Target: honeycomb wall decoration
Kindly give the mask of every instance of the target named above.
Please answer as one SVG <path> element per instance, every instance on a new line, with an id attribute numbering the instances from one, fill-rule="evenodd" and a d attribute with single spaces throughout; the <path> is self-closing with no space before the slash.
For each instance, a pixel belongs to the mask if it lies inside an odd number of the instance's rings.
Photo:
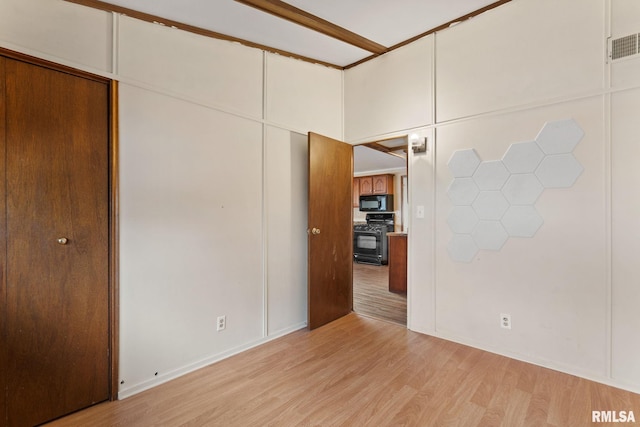
<path id="1" fill-rule="evenodd" d="M 453 235 L 447 247 L 450 258 L 457 262 L 471 262 L 480 250 L 499 251 L 510 237 L 532 238 L 545 222 L 534 206 L 544 189 L 572 187 L 584 169 L 572 152 L 584 136 L 584 132 L 574 119 L 546 122 L 534 140 L 511 144 L 501 160 L 482 161 L 474 149 L 459 150 L 454 152 L 447 164 L 454 178 L 447 190 L 447 195 L 453 206 L 447 220 Z"/>

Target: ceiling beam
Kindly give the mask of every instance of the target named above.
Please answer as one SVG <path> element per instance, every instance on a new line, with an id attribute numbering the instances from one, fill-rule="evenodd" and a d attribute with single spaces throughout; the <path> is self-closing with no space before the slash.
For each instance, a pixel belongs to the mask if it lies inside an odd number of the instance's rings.
<path id="1" fill-rule="evenodd" d="M 406 157 L 395 152 L 397 151 L 402 151 L 406 152 L 408 149 L 408 145 L 404 145 L 392 147 L 388 147 L 383 145 L 378 142 L 371 142 L 358 145 L 363 146 L 400 158 L 404 159 Z"/>
<path id="2" fill-rule="evenodd" d="M 318 32 L 334 38 L 372 53 L 375 55 L 380 55 L 388 51 L 387 47 L 365 38 L 348 30 L 293 6 L 280 0 L 234 0 L 240 3 L 247 5 Z"/>

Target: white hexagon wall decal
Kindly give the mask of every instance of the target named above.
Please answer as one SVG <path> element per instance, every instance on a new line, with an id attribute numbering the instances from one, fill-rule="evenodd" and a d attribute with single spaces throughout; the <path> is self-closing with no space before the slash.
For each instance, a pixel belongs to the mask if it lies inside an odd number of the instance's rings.
<path id="1" fill-rule="evenodd" d="M 470 205 L 475 199 L 479 192 L 479 190 L 472 178 L 455 178 L 451 184 L 447 191 L 449 198 L 454 205 Z"/>
<path id="2" fill-rule="evenodd" d="M 488 161 L 480 163 L 473 175 L 473 179 L 480 190 L 500 190 L 509 176 L 509 172 L 503 163 L 504 162 L 497 160 L 499 161 Z"/>
<path id="3" fill-rule="evenodd" d="M 509 236 L 500 221 L 494 221 L 480 220 L 472 235 L 474 241 L 479 249 L 492 250 L 500 250 L 508 238 Z"/>
<path id="4" fill-rule="evenodd" d="M 502 189 L 502 193 L 511 205 L 533 205 L 544 190 L 543 186 L 534 174 L 515 174 L 511 175 Z"/>
<path id="5" fill-rule="evenodd" d="M 448 217 L 447 221 L 451 230 L 455 233 L 464 234 L 470 234 L 478 223 L 479 219 L 472 207 L 468 206 L 455 206 L 451 211 Z"/>
<path id="6" fill-rule="evenodd" d="M 479 250 L 500 250 L 509 237 L 533 237 L 545 222 L 533 205 L 546 188 L 567 188 L 573 185 L 584 169 L 571 152 L 584 136 L 584 132 L 573 119 L 545 123 L 535 140 L 511 144 L 501 160 L 482 162 L 474 149 L 455 151 L 447 163 L 454 178 L 446 192 L 454 207 L 450 212 L 447 221 L 454 234 L 447 247 L 451 259 L 460 262 L 471 262 Z"/>
<path id="7" fill-rule="evenodd" d="M 545 154 L 556 154 L 571 153 L 575 147 L 580 141 L 584 135 L 584 133 L 580 126 L 572 119 L 551 122 L 547 122 L 536 137 L 536 141 Z"/>
<path id="8" fill-rule="evenodd" d="M 459 150 L 454 152 L 447 164 L 453 176 L 457 178 L 462 177 L 471 177 L 480 163 L 481 161 L 479 157 L 474 149 L 469 149 L 465 150 Z"/>
<path id="9" fill-rule="evenodd" d="M 449 243 L 447 249 L 452 260 L 458 262 L 471 262 L 477 253 L 479 249 L 470 234 L 454 234 Z"/>
<path id="10" fill-rule="evenodd" d="M 507 169 L 512 173 L 533 173 L 543 158 L 544 154 L 536 142 L 531 141 L 512 144 L 503 157 L 503 162 Z"/>
<path id="11" fill-rule="evenodd" d="M 533 205 L 525 205 L 523 206 L 511 206 L 500 220 L 504 228 L 511 237 L 533 237 L 544 222 L 544 221 Z"/>
<path id="12" fill-rule="evenodd" d="M 582 166 L 572 154 L 561 154 L 557 155 L 549 155 L 545 157 L 536 170 L 535 173 L 541 184 L 546 188 L 569 188 L 573 185 L 584 169 Z"/>
<path id="13" fill-rule="evenodd" d="M 499 220 L 509 207 L 509 203 L 500 191 L 481 191 L 473 203 L 472 206 L 480 220 Z"/>

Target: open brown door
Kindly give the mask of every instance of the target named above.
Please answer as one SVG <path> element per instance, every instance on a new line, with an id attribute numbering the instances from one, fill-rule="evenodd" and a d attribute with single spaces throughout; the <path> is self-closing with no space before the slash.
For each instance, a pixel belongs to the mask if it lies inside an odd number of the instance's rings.
<path id="1" fill-rule="evenodd" d="M 353 254 L 352 231 L 352 213 L 353 149 L 351 145 L 317 134 L 309 133 L 309 167 L 308 222 L 308 329 L 314 329 L 352 312 L 352 262 Z"/>

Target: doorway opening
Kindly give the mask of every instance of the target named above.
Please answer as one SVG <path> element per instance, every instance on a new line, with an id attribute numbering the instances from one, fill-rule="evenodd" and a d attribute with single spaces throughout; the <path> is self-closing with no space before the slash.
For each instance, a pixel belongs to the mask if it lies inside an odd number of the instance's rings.
<path id="1" fill-rule="evenodd" d="M 404 325 L 407 324 L 406 260 L 408 207 L 408 136 L 394 138 L 376 141 L 354 146 L 353 215 L 354 224 L 353 231 L 354 256 L 353 265 L 353 309 L 356 313 Z M 389 204 L 389 200 L 393 200 L 392 205 L 380 212 L 375 211 L 375 207 L 360 206 L 360 195 L 368 199 L 374 196 L 392 196 L 380 199 Z"/>

